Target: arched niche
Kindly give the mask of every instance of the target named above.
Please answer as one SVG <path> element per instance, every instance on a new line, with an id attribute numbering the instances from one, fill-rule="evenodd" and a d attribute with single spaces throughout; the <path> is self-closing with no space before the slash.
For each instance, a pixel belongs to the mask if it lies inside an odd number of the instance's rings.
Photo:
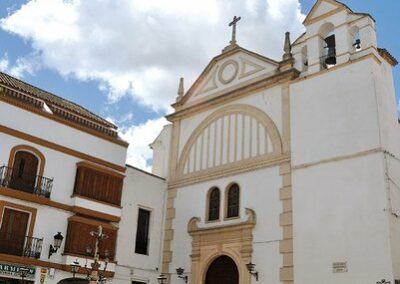
<path id="1" fill-rule="evenodd" d="M 252 160 L 273 157 L 282 153 L 282 144 L 280 135 L 276 126 L 272 120 L 266 113 L 255 107 L 249 105 L 239 104 L 226 106 L 216 111 L 206 118 L 194 131 L 184 147 L 179 159 L 178 170 L 178 176 L 185 176 L 204 173 L 208 171 L 214 172 L 238 164 L 243 165 Z"/>

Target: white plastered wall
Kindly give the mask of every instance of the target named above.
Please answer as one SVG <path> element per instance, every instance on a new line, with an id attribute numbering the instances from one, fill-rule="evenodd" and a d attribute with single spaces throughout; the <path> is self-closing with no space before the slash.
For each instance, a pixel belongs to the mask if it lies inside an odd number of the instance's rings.
<path id="1" fill-rule="evenodd" d="M 118 263 L 113 283 L 121 284 L 125 283 L 128 284 L 133 281 L 137 281 L 154 284 L 158 283 L 156 279 L 160 273 L 162 250 L 162 236 L 164 220 L 164 204 L 166 196 L 166 181 L 160 178 L 128 166 L 124 183 L 122 199 L 122 218 L 119 226 L 117 252 L 116 256 Z M 138 213 L 139 207 L 150 211 L 150 234 L 149 251 L 148 255 L 135 254 L 135 246 L 137 223 Z"/>
<path id="2" fill-rule="evenodd" d="M 279 216 L 282 211 L 281 204 L 279 197 L 279 189 L 282 184 L 282 179 L 280 175 L 278 166 L 269 168 L 218 179 L 184 187 L 178 189 L 174 205 L 176 209 L 176 216 L 173 223 L 174 237 L 172 244 L 173 257 L 170 267 L 172 274 L 178 266 L 183 268 L 188 272 L 190 277 L 192 245 L 192 240 L 187 231 L 187 227 L 189 220 L 193 217 L 200 217 L 201 221 L 199 227 L 219 226 L 228 224 L 241 222 L 247 220 L 245 212 L 245 208 L 249 208 L 255 211 L 257 218 L 257 223 L 253 232 L 253 262 L 257 264 L 257 268 L 260 273 L 262 283 L 279 283 L 279 270 L 282 264 L 282 259 L 279 249 L 279 241 L 282 237 L 282 232 L 279 222 Z M 221 200 L 220 215 L 222 220 L 224 213 L 223 211 L 225 191 L 231 182 L 236 182 L 240 187 L 240 219 L 234 220 L 205 223 L 206 209 L 206 200 L 208 191 L 211 187 L 216 186 L 221 190 Z M 179 283 L 176 275 L 172 275 L 172 283 Z"/>

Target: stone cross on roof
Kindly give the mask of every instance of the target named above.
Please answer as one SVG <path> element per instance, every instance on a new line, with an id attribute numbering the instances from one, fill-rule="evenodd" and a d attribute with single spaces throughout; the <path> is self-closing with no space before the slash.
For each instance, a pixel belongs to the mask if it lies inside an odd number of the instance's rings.
<path id="1" fill-rule="evenodd" d="M 229 24 L 230 28 L 232 25 L 232 40 L 230 42 L 231 45 L 236 45 L 236 26 L 237 22 L 241 20 L 241 17 L 234 16 L 233 21 L 230 23 Z"/>

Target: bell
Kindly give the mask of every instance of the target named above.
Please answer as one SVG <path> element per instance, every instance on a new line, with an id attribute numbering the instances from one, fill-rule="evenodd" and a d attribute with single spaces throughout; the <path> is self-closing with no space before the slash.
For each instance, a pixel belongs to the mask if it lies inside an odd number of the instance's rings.
<path id="1" fill-rule="evenodd" d="M 336 48 L 335 39 L 335 35 L 331 35 L 325 39 L 325 41 L 327 45 L 328 50 L 325 62 L 328 65 L 335 65 L 337 61 L 336 60 Z"/>

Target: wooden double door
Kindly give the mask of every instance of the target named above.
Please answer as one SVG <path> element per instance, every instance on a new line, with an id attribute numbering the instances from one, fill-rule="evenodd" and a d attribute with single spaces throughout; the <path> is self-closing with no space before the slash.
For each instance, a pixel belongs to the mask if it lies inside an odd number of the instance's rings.
<path id="1" fill-rule="evenodd" d="M 234 261 L 230 257 L 226 256 L 221 256 L 214 260 L 208 269 L 206 276 L 205 284 L 239 284 L 239 273 L 236 265 Z"/>
<path id="2" fill-rule="evenodd" d="M 30 214 L 25 212 L 11 209 L 6 207 L 4 209 L 0 231 L 0 253 L 22 256 L 24 252 L 24 248 L 26 236 Z"/>
<path id="3" fill-rule="evenodd" d="M 18 151 L 15 155 L 13 166 L 11 174 L 10 187 L 16 189 L 27 192 L 32 193 L 34 192 L 36 183 L 39 161 L 37 157 L 31 153 L 24 151 Z"/>

